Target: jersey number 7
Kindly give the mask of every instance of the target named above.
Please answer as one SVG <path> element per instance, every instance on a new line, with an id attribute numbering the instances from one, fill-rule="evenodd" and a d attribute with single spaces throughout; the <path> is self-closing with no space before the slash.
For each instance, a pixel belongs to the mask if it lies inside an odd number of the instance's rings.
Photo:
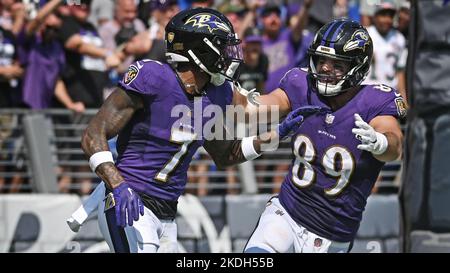
<path id="1" fill-rule="evenodd" d="M 196 139 L 196 134 L 189 132 L 178 130 L 172 130 L 171 135 L 170 142 L 175 143 L 181 145 L 180 150 L 176 153 L 174 155 L 165 165 L 160 172 L 157 173 L 155 177 L 156 180 L 162 182 L 167 182 L 167 180 L 170 175 L 175 169 L 181 161 L 189 149 L 189 145 Z"/>

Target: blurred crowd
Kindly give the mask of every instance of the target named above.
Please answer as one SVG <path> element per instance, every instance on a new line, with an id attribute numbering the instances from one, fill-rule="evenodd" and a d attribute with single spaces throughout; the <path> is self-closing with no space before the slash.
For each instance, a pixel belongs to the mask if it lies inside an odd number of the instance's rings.
<path id="1" fill-rule="evenodd" d="M 404 68 L 406 63 L 410 3 L 406 0 L 224 0 L 217 1 L 197 0 L 0 0 L 0 108 L 25 108 L 32 109 L 65 108 L 81 114 L 88 108 L 98 108 L 109 94 L 134 60 L 147 58 L 165 62 L 164 28 L 169 19 L 180 10 L 190 7 L 213 7 L 225 14 L 233 24 L 236 32 L 243 41 L 244 62 L 240 75 L 240 84 L 248 90 L 255 88 L 262 94 L 276 89 L 279 81 L 288 70 L 296 66 L 305 67 L 308 63 L 306 51 L 314 36 L 314 32 L 324 24 L 335 18 L 346 17 L 359 21 L 367 27 L 374 43 L 374 62 L 365 83 L 375 84 L 382 83 L 395 87 L 406 97 Z M 258 177 L 258 182 L 280 185 L 288 164 L 266 165 L 256 163 L 257 171 L 274 171 L 281 174 L 266 182 L 264 177 Z M 210 177 L 195 175 L 189 179 L 200 186 L 193 193 L 200 195 L 211 193 L 206 186 Z M 88 194 L 92 187 L 92 179 L 80 179 L 79 193 Z M 62 192 L 69 192 L 72 178 L 61 176 L 60 187 Z M 0 124 L 2 128 L 13 122 L 12 117 L 4 114 L 0 116 Z M 198 164 L 191 172 L 203 173 L 214 166 Z M 234 185 L 240 181 L 229 168 L 229 175 L 225 182 Z M 88 121 L 82 118 L 73 119 L 69 117 L 59 122 L 84 124 Z M 8 137 L 8 131 L 0 130 L 0 147 L 3 140 Z M 208 156 L 200 151 L 197 157 L 200 161 Z M 238 193 L 235 187 L 231 186 L 227 193 Z M 88 166 L 71 171 L 89 171 Z M 5 179 L 0 176 L 0 192 Z M 270 155 L 260 159 L 270 159 Z M 73 156 L 74 160 L 81 159 Z"/>

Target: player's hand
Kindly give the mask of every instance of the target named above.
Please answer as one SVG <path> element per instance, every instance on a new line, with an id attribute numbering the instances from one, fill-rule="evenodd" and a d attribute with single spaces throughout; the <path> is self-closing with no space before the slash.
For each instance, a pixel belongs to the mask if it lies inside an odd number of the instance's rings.
<path id="1" fill-rule="evenodd" d="M 357 146 L 358 149 L 363 150 L 370 152 L 375 155 L 379 155 L 384 153 L 387 149 L 388 143 L 386 136 L 374 130 L 374 128 L 364 121 L 359 114 L 355 113 L 355 126 L 357 127 L 352 129 L 352 133 L 355 134 L 356 138 L 361 141 L 361 144 Z"/>
<path id="2" fill-rule="evenodd" d="M 115 209 L 116 221 L 118 226 L 125 227 L 128 222 L 129 227 L 133 225 L 133 221 L 137 221 L 139 219 L 139 215 L 144 215 L 144 207 L 142 202 L 138 194 L 132 190 L 126 182 L 122 182 L 120 185 L 113 189 L 113 193 L 115 204 Z"/>
<path id="3" fill-rule="evenodd" d="M 284 121 L 280 124 L 278 126 L 277 132 L 280 139 L 281 140 L 289 136 L 290 134 L 295 132 L 303 123 L 304 119 L 316 113 L 323 113 L 327 111 L 326 109 L 319 106 L 304 106 L 299 108 L 298 108 L 288 114 Z"/>

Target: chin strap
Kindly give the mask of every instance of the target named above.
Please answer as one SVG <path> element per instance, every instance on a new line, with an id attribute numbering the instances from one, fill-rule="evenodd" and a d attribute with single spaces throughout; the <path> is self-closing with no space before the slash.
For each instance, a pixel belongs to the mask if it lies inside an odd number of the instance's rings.
<path id="1" fill-rule="evenodd" d="M 260 95 L 260 93 L 256 91 L 256 88 L 254 88 L 249 91 L 241 87 L 241 86 L 238 81 L 233 82 L 233 83 L 237 90 L 240 94 L 246 97 L 248 102 L 256 106 L 259 106 L 260 104 L 257 99 Z"/>
<path id="2" fill-rule="evenodd" d="M 188 53 L 197 65 L 205 72 L 211 76 L 211 77 L 210 81 L 213 85 L 218 86 L 222 85 L 225 81 L 225 76 L 224 76 L 219 73 L 211 73 L 197 57 L 193 52 L 192 50 L 189 50 Z"/>

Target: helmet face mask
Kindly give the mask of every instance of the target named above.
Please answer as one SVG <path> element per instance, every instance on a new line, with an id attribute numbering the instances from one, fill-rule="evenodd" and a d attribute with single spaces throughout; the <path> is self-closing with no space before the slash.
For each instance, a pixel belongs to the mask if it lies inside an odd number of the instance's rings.
<path id="1" fill-rule="evenodd" d="M 335 20 L 322 27 L 317 33 L 312 44 L 308 50 L 309 59 L 308 78 L 313 87 L 315 87 L 319 93 L 324 96 L 334 96 L 346 91 L 350 88 L 357 86 L 364 80 L 367 75 L 372 58 L 373 46 L 368 32 L 357 22 L 344 19 Z M 318 69 L 318 61 L 325 58 L 328 58 L 335 63 L 349 67 L 342 74 L 322 73 Z"/>
<path id="2" fill-rule="evenodd" d="M 230 22 L 224 15 L 217 11 L 205 8 L 184 10 L 173 17 L 166 27 L 166 48 L 168 61 L 173 63 L 184 62 L 190 62 L 195 64 L 203 71 L 207 73 L 211 76 L 211 82 L 215 85 L 222 85 L 226 80 L 233 81 L 237 80 L 239 73 L 239 67 L 243 60 L 243 56 L 241 46 L 241 40 L 238 39 Z"/>

